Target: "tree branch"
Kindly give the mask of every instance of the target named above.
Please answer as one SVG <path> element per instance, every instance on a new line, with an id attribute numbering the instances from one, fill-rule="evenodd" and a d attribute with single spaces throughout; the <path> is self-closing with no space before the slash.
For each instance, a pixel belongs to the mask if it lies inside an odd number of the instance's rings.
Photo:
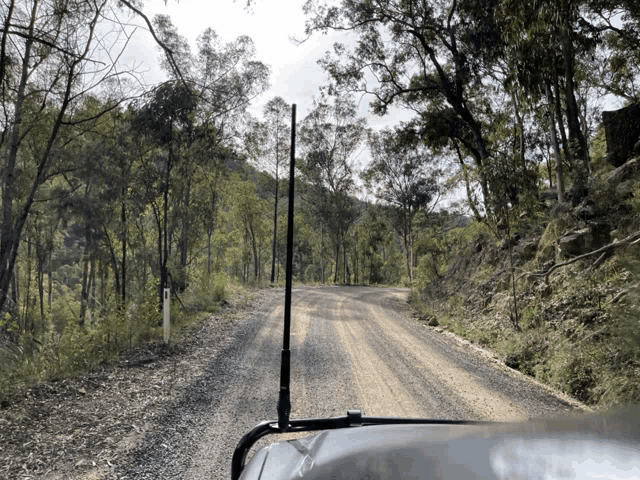
<path id="1" fill-rule="evenodd" d="M 156 43 L 164 50 L 167 55 L 169 62 L 175 73 L 180 79 L 190 93 L 191 93 L 189 86 L 178 66 L 177 62 L 176 62 L 171 49 L 163 42 L 159 39 L 148 17 L 141 11 L 134 6 L 127 0 L 121 0 L 121 2 L 142 18 L 145 22 Z"/>
<path id="2" fill-rule="evenodd" d="M 567 266 L 580 260 L 591 256 L 604 253 L 612 249 L 623 246 L 632 245 L 640 242 L 640 230 L 619 241 L 615 241 L 596 250 L 577 256 L 572 259 L 562 263 L 553 265 L 552 267 L 545 272 L 525 272 L 516 279 L 516 282 L 522 278 L 528 276 L 544 277 L 546 285 L 549 283 L 549 277 L 552 272 L 562 267 Z M 596 263 L 601 260 L 599 258 Z"/>

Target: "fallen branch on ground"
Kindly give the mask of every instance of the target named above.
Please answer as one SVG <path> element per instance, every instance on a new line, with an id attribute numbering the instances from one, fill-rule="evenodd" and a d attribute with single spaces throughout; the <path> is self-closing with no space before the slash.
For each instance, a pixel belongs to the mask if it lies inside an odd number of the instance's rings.
<path id="1" fill-rule="evenodd" d="M 548 286 L 549 281 L 549 277 L 552 272 L 562 267 L 567 266 L 580 260 L 595 255 L 600 254 L 601 256 L 593 266 L 599 265 L 603 259 L 602 255 L 612 249 L 623 246 L 632 245 L 640 242 L 640 231 L 632 234 L 621 240 L 612 242 L 596 250 L 578 256 L 565 262 L 554 265 L 545 272 L 525 272 L 516 279 L 516 282 L 522 278 L 530 276 L 540 277 L 544 277 L 545 282 Z"/>

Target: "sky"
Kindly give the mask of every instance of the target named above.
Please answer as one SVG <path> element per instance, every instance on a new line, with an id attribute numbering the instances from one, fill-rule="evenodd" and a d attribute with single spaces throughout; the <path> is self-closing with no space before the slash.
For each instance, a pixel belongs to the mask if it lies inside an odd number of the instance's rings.
<path id="1" fill-rule="evenodd" d="M 196 48 L 196 37 L 209 27 L 216 31 L 224 43 L 229 42 L 242 35 L 248 35 L 254 42 L 256 50 L 256 59 L 270 66 L 272 70 L 270 90 L 257 99 L 249 110 L 253 116 L 260 117 L 263 105 L 274 96 L 281 96 L 289 103 L 296 103 L 299 120 L 311 109 L 313 96 L 319 96 L 319 86 L 329 83 L 327 77 L 316 61 L 336 42 L 348 41 L 347 34 L 337 33 L 322 35 L 317 33 L 300 45 L 296 45 L 290 38 L 304 39 L 305 18 L 302 9 L 305 0 L 254 0 L 253 5 L 247 10 L 245 0 L 167 0 L 166 6 L 163 0 L 146 0 L 142 11 L 151 19 L 157 14 L 169 15 L 179 34 L 188 39 L 193 52 Z M 143 21 L 136 20 L 141 27 L 132 38 L 124 60 L 128 63 L 140 65 L 145 81 L 149 84 L 155 84 L 166 78 L 159 65 L 160 54 L 151 35 L 143 26 Z M 412 117 L 409 111 L 397 110 L 382 118 L 369 114 L 368 96 L 359 100 L 359 113 L 367 118 L 370 126 L 376 129 L 386 126 L 391 126 Z"/>

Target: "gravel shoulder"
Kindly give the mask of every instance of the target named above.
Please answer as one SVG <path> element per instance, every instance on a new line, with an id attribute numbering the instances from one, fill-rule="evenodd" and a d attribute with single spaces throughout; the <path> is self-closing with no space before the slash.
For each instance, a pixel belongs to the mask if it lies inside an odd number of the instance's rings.
<path id="1" fill-rule="evenodd" d="M 124 364 L 73 380 L 45 385 L 31 391 L 28 399 L 0 412 L 0 478 L 95 479 L 229 479 L 232 450 L 243 434 L 262 420 L 275 419 L 277 398 L 284 295 L 280 289 L 261 290 L 247 308 L 232 308 L 205 321 L 194 335 L 194 341 L 173 350 L 150 352 Z M 294 287 L 292 313 L 292 418 L 345 415 L 347 409 L 357 408 L 370 415 L 509 420 L 556 416 L 583 409 L 579 404 L 508 369 L 483 352 L 453 336 L 424 326 L 412 319 L 405 303 L 408 290 L 370 287 Z"/>
<path id="2" fill-rule="evenodd" d="M 152 345 L 127 352 L 119 364 L 107 366 L 76 378 L 46 383 L 24 391 L 15 397 L 9 406 L 0 410 L 0 479 L 51 479 L 177 478 L 190 462 L 193 447 L 190 443 L 202 412 L 207 412 L 219 397 L 226 380 L 233 377 L 232 371 L 222 364 L 228 353 L 248 332 L 249 319 L 271 308 L 273 300 L 282 297 L 278 291 L 266 289 L 254 292 L 204 320 L 191 334 L 191 339 L 179 345 Z M 149 470 L 138 477 L 136 470 Z M 164 467 L 153 467 L 154 463 Z"/>

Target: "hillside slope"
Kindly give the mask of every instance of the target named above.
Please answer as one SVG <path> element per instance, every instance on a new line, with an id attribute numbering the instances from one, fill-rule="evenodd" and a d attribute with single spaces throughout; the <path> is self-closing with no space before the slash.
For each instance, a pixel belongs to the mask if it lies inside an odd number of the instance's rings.
<path id="1" fill-rule="evenodd" d="M 623 166 L 605 174 L 591 185 L 589 197 L 577 205 L 563 204 L 548 205 L 535 215 L 522 215 L 505 230 L 478 223 L 450 232 L 458 246 L 450 255 L 444 274 L 421 283 L 414 289 L 412 300 L 419 319 L 434 328 L 445 328 L 497 353 L 507 365 L 561 390 L 590 405 L 600 407 L 640 402 L 640 334 L 638 308 L 640 297 L 640 233 L 640 159 L 633 159 Z"/>

